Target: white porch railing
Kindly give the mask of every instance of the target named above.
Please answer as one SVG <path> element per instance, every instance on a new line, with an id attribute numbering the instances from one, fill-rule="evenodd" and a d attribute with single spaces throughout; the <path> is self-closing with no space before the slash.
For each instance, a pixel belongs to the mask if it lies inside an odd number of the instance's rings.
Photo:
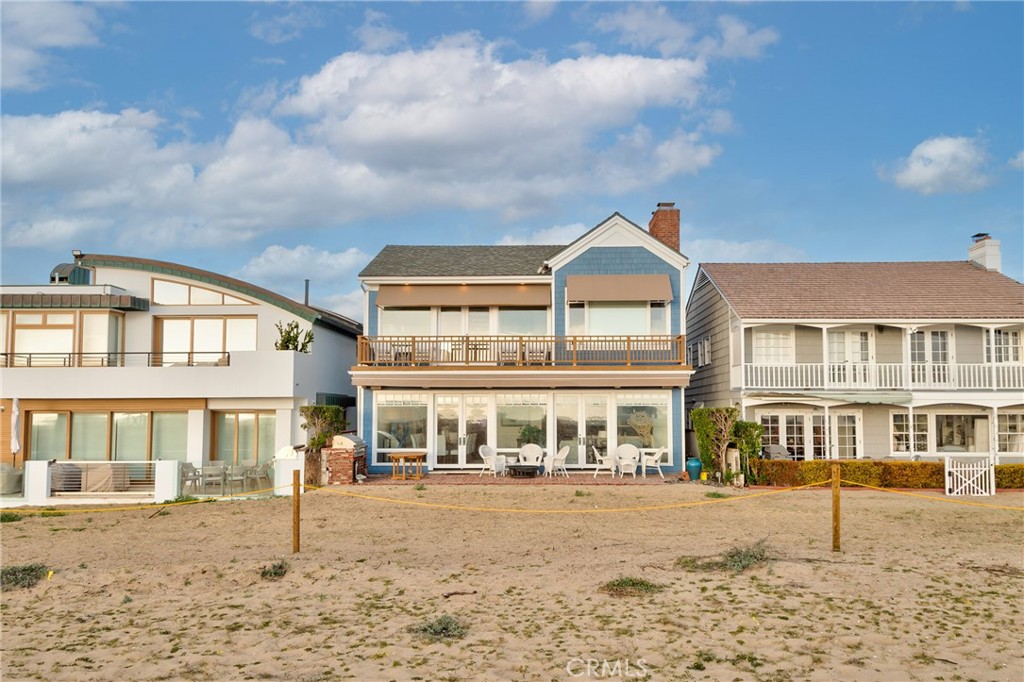
<path id="1" fill-rule="evenodd" d="M 1024 389 L 1024 364 L 972 364 L 968 363 L 944 364 L 913 363 L 909 365 L 909 382 L 906 373 L 907 366 L 902 363 L 818 363 L 762 364 L 749 363 L 744 365 L 744 388 L 751 389 L 812 390 L 935 390 L 978 389 L 983 390 Z"/>

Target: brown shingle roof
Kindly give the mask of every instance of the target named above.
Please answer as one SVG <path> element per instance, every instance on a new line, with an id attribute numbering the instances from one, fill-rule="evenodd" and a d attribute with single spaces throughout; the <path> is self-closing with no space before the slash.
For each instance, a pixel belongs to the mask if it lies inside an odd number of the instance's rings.
<path id="1" fill-rule="evenodd" d="M 536 275 L 545 260 L 567 247 L 560 245 L 411 246 L 403 245 L 388 245 L 359 273 L 359 277 L 429 277 L 458 276 L 521 276 Z"/>
<path id="2" fill-rule="evenodd" d="M 1024 285 L 1004 275 L 986 270 L 968 261 L 935 262 L 749 263 L 705 263 L 700 266 L 742 319 L 1024 319 Z"/>

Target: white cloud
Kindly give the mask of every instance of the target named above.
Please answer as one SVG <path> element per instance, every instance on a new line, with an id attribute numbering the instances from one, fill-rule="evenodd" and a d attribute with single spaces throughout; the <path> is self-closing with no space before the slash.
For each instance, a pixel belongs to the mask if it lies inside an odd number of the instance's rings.
<path id="1" fill-rule="evenodd" d="M 404 45 L 407 41 L 406 34 L 393 28 L 389 22 L 386 14 L 373 10 L 366 10 L 364 14 L 364 23 L 356 30 L 356 34 L 364 50 L 371 52 L 381 52 Z"/>
<path id="2" fill-rule="evenodd" d="M 568 225 L 554 226 L 537 230 L 524 236 L 514 235 L 505 235 L 498 243 L 502 245 L 521 245 L 525 244 L 548 245 L 566 245 L 574 241 L 589 229 L 581 223 L 574 223 Z"/>
<path id="3" fill-rule="evenodd" d="M 315 5 L 304 3 L 290 6 L 291 10 L 284 14 L 279 14 L 266 18 L 257 13 L 251 17 L 249 31 L 253 37 L 271 44 L 280 44 L 301 38 L 306 29 L 321 27 L 323 22 L 319 9 Z"/>
<path id="4" fill-rule="evenodd" d="M 1009 168 L 1020 170 L 1024 169 L 1024 149 L 1016 155 L 1008 160 L 1007 165 Z"/>
<path id="5" fill-rule="evenodd" d="M 664 6 L 643 3 L 628 5 L 624 10 L 603 16 L 596 21 L 595 26 L 600 32 L 617 33 L 621 43 L 632 47 L 657 49 L 663 56 L 671 56 L 681 54 L 692 48 L 692 40 L 696 32 L 693 26 L 681 22 L 670 15 Z"/>
<path id="6" fill-rule="evenodd" d="M 721 34 L 721 38 L 707 38 L 701 42 L 700 50 L 705 56 L 732 59 L 748 58 L 753 59 L 760 58 L 766 48 L 779 40 L 779 33 L 773 28 L 769 27 L 753 30 L 751 26 L 731 15 L 724 15 L 719 17 L 717 21 Z"/>
<path id="7" fill-rule="evenodd" d="M 984 188 L 992 181 L 986 172 L 988 157 L 981 141 L 975 138 L 940 136 L 925 140 L 916 146 L 908 157 L 895 162 L 891 170 L 882 168 L 879 172 L 880 179 L 893 181 L 897 186 L 927 195 L 940 193 L 969 192 Z"/>
<path id="8" fill-rule="evenodd" d="M 710 238 L 703 239 L 682 239 L 681 249 L 693 263 L 712 262 L 798 262 L 806 260 L 806 254 L 801 249 L 771 240 L 733 241 Z"/>
<path id="9" fill-rule="evenodd" d="M 315 305 L 320 305 L 356 320 L 362 320 L 362 291 L 358 289 L 344 293 L 336 293 L 350 287 L 356 273 L 369 262 L 370 257 L 354 247 L 341 252 L 329 252 L 306 244 L 290 248 L 278 245 L 271 245 L 231 275 L 302 301 L 304 294 L 304 279 L 310 278 L 310 301 Z"/>
<path id="10" fill-rule="evenodd" d="M 557 2 L 549 0 L 526 0 L 522 5 L 527 18 L 530 22 L 538 22 L 548 18 L 553 14 L 558 5 Z"/>
<path id="11" fill-rule="evenodd" d="M 2 27 L 2 88 L 32 91 L 42 89 L 51 83 L 51 70 L 58 64 L 51 50 L 99 46 L 100 40 L 97 33 L 103 23 L 97 5 L 41 2 L 10 2 L 4 4 L 0 20 Z"/>

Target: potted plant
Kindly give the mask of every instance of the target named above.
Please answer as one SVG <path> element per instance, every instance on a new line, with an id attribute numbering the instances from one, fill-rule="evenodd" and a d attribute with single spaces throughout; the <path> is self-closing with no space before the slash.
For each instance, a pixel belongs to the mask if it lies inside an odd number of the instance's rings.
<path id="1" fill-rule="evenodd" d="M 519 446 L 529 443 L 542 444 L 543 438 L 543 433 L 540 427 L 528 424 L 521 427 L 518 438 Z"/>

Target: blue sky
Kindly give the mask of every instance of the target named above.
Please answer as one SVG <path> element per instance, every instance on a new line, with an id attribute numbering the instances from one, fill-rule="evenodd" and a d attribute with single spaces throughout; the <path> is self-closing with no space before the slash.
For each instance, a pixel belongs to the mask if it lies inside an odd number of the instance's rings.
<path id="1" fill-rule="evenodd" d="M 644 226 L 658 201 L 676 201 L 683 215 L 682 251 L 693 261 L 965 260 L 970 235 L 983 230 L 1001 240 L 1005 273 L 1024 280 L 1024 3 L 1008 3 L 220 3 L 2 3 L 3 70 L 2 281 L 8 284 L 41 282 L 72 250 L 152 257 L 231 274 L 299 299 L 304 277 L 311 278 L 312 301 L 358 317 L 357 271 L 386 243 L 566 243 L 616 211 Z"/>

